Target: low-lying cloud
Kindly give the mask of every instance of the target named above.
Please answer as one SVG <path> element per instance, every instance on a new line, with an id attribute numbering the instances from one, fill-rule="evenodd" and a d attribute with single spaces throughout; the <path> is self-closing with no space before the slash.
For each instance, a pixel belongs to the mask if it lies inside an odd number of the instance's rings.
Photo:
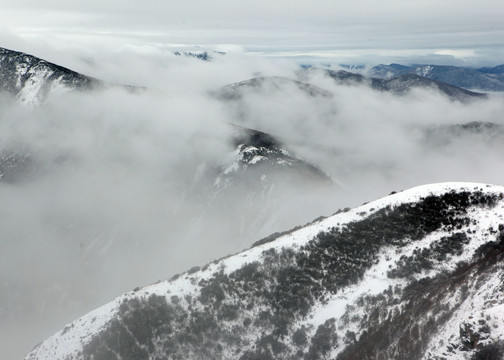
<path id="1" fill-rule="evenodd" d="M 312 99 L 301 94 L 284 98 L 279 94 L 256 93 L 243 99 L 244 107 L 248 109 L 243 120 L 247 125 L 278 135 L 301 156 L 317 164 L 350 191 L 349 199 L 366 201 L 392 190 L 398 190 L 423 183 L 443 181 L 477 181 L 495 183 L 503 183 L 504 177 L 495 165 L 502 154 L 501 147 L 488 139 L 488 132 L 476 135 L 468 131 L 450 134 L 435 130 L 440 126 L 466 123 L 475 121 L 502 124 L 504 105 L 502 97 L 496 96 L 486 100 L 463 103 L 451 100 L 435 89 L 413 89 L 408 95 L 402 96 L 372 90 L 365 86 L 339 86 L 330 78 L 319 75 L 312 78 L 310 82 L 332 92 L 335 96 L 330 99 L 318 98 Z M 428 137 L 441 132 L 446 139 L 438 139 L 438 146 L 434 147 Z"/>

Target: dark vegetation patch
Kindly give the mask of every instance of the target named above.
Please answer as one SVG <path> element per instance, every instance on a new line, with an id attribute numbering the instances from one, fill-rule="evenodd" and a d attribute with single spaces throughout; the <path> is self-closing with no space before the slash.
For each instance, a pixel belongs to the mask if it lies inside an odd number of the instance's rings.
<path id="1" fill-rule="evenodd" d="M 308 314 L 316 302 L 322 302 L 342 288 L 358 281 L 377 260 L 380 248 L 386 245 L 402 247 L 440 229 L 452 230 L 460 228 L 468 223 L 467 208 L 471 206 L 494 207 L 498 198 L 478 192 L 452 192 L 439 196 L 429 196 L 416 203 L 384 208 L 361 220 L 319 234 L 304 246 L 295 251 L 289 248 L 264 250 L 261 261 L 249 263 L 228 275 L 222 271 L 214 273 L 210 279 L 200 279 L 200 295 L 185 302 L 188 308 L 182 308 L 180 299 L 168 303 L 164 297 L 151 296 L 148 300 L 128 300 L 121 307 L 119 316 L 86 347 L 85 354 L 104 354 L 93 359 L 106 359 L 116 353 L 126 360 L 134 354 L 136 360 L 162 353 L 159 357 L 217 359 L 223 358 L 223 349 L 234 349 L 234 359 L 313 359 L 324 358 L 337 346 L 345 342 L 348 348 L 341 355 L 342 359 L 374 357 L 378 354 L 386 354 L 385 358 L 402 358 L 390 354 L 421 354 L 432 329 L 448 319 L 452 310 L 435 305 L 463 284 L 471 265 L 464 264 L 453 274 L 444 274 L 432 279 L 422 279 L 399 292 L 391 288 L 377 297 L 368 297 L 360 300 L 367 314 L 363 319 L 348 314 L 348 321 L 359 321 L 362 327 L 370 329 L 357 340 L 355 334 L 349 333 L 338 339 L 334 318 L 315 329 L 295 326 L 295 322 Z M 427 254 L 419 254 L 409 263 L 400 264 L 401 276 L 406 276 L 433 259 L 441 259 L 449 254 L 457 254 L 468 239 L 464 233 L 458 232 L 434 243 Z M 480 250 L 478 261 L 488 263 L 487 259 L 500 250 L 498 243 Z M 406 303 L 407 312 L 387 311 L 398 301 Z M 436 316 L 421 322 L 434 307 Z"/>
<path id="2" fill-rule="evenodd" d="M 474 354 L 471 358 L 471 360 L 500 360 L 504 359 L 504 341 L 499 341 L 482 347 L 476 352 Z"/>
<path id="3" fill-rule="evenodd" d="M 498 261 L 499 257 L 498 255 L 502 254 L 504 250 L 504 224 L 499 224 L 499 233 L 496 239 L 496 241 L 492 241 L 482 245 L 475 252 L 475 258 L 481 260 L 488 260 L 494 262 Z"/>
<path id="4" fill-rule="evenodd" d="M 283 146 L 280 141 L 271 135 L 260 131 L 243 127 L 233 124 L 231 124 L 235 132 L 233 138 L 233 144 L 235 148 L 241 145 L 258 147 L 273 148 L 277 147 L 279 148 Z"/>
<path id="5" fill-rule="evenodd" d="M 302 327 L 293 332 L 292 339 L 293 343 L 297 346 L 300 347 L 304 347 L 307 343 L 307 332 L 305 326 L 302 326 Z"/>
<path id="6" fill-rule="evenodd" d="M 412 282 L 402 290 L 400 294 L 392 294 L 392 288 L 377 296 L 369 297 L 360 300 L 365 309 L 366 316 L 360 320 L 360 327 L 369 329 L 362 334 L 356 342 L 350 345 L 338 356 L 338 360 L 355 359 L 366 357 L 392 359 L 406 358 L 414 360 L 423 358 L 427 346 L 430 340 L 430 335 L 446 323 L 468 295 L 468 285 L 472 283 L 477 288 L 484 284 L 486 276 L 497 271 L 502 271 L 504 256 L 503 236 L 501 232 L 496 241 L 492 241 L 481 247 L 482 254 L 475 257 L 471 263 L 460 263 L 455 271 L 451 273 L 442 273 L 432 278 L 427 277 Z M 489 346 L 485 351 L 480 342 L 489 338 L 490 328 L 483 319 L 473 323 L 460 323 L 460 339 L 458 343 L 450 343 L 447 348 L 451 352 L 456 350 L 465 351 L 478 350 L 475 359 L 486 359 L 486 352 L 492 356 L 496 354 L 502 354 L 502 347 Z M 400 302 L 403 310 L 393 307 Z M 452 300 L 452 306 L 448 305 L 448 299 Z M 498 250 L 496 244 L 501 244 Z"/>
<path id="7" fill-rule="evenodd" d="M 91 342 L 84 346 L 83 353 L 83 359 L 96 360 L 114 359 L 135 360 L 150 359 L 159 360 L 168 358 L 173 359 L 186 359 L 189 354 L 199 354 L 193 358 L 202 359 L 222 359 L 222 346 L 220 342 L 230 345 L 240 345 L 238 338 L 229 331 L 219 328 L 216 317 L 212 312 L 200 311 L 196 309 L 185 310 L 180 305 L 180 299 L 176 298 L 175 302 L 169 303 L 165 297 L 152 294 L 147 298 L 137 298 L 127 299 L 120 305 L 118 314 L 108 326 L 107 330 L 103 331 L 93 338 Z M 224 317 L 233 318 L 237 310 L 231 307 L 225 307 Z"/>
<path id="8" fill-rule="evenodd" d="M 312 360 L 325 359 L 330 353 L 333 348 L 337 347 L 338 337 L 336 331 L 335 323 L 335 319 L 331 318 L 317 328 L 316 334 L 312 337 L 309 350 L 305 357 L 306 360 Z"/>
<path id="9" fill-rule="evenodd" d="M 377 211 L 364 220 L 350 223 L 340 230 L 335 228 L 330 231 L 318 234 L 315 240 L 307 244 L 296 256 L 296 264 L 311 277 L 313 285 L 310 291 L 318 298 L 328 291 L 334 294 L 338 289 L 358 281 L 371 266 L 376 262 L 379 249 L 385 245 L 393 245 L 401 248 L 413 241 L 420 240 L 430 233 L 443 228 L 449 230 L 458 229 L 470 222 L 465 210 L 471 205 L 493 207 L 497 203 L 497 197 L 477 191 L 473 193 L 452 191 L 441 196 L 429 196 L 414 204 L 402 204 L 393 208 L 387 207 Z M 460 251 L 462 244 L 467 241 L 465 234 L 456 234 L 451 237 L 444 238 L 434 245 L 431 251 L 434 257 L 440 257 Z M 416 265 L 410 268 L 405 263 L 401 268 L 401 273 L 411 273 L 415 271 Z"/>
<path id="10" fill-rule="evenodd" d="M 459 330 L 460 338 L 462 345 L 460 349 L 464 351 L 469 351 L 475 349 L 481 348 L 481 342 L 488 339 L 490 335 L 491 330 L 485 319 L 480 319 L 476 322 L 473 321 L 469 322 L 464 322 L 460 325 Z"/>
<path id="11" fill-rule="evenodd" d="M 173 333 L 173 323 L 181 309 L 168 304 L 165 297 L 152 295 L 148 298 L 139 298 L 127 299 L 120 305 L 118 315 L 111 322 L 106 330 L 93 337 L 92 341 L 84 346 L 83 351 L 85 359 L 101 360 L 102 359 L 117 359 L 118 355 L 125 360 L 135 360 L 150 359 L 150 354 L 155 353 L 156 339 Z"/>
<path id="12" fill-rule="evenodd" d="M 397 262 L 396 260 L 396 267 L 387 273 L 388 277 L 393 278 L 406 278 L 420 273 L 424 270 L 430 270 L 436 262 L 441 262 L 447 259 L 447 255 L 461 255 L 463 251 L 463 246 L 469 242 L 469 239 L 464 232 L 459 232 L 450 236 L 444 237 L 436 241 L 433 241 L 428 248 L 418 249 L 414 249 L 412 256 L 401 256 Z M 469 222 L 469 218 L 465 218 L 466 222 Z"/>

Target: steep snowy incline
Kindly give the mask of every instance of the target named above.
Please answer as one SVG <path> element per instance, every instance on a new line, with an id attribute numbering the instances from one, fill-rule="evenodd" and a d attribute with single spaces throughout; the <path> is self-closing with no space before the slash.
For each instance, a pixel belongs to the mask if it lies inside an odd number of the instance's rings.
<path id="1" fill-rule="evenodd" d="M 6 49 L 0 47 L 0 90 L 5 91 L 15 97 L 19 103 L 30 106 L 38 106 L 47 98 L 50 93 L 64 92 L 76 89 L 90 89 L 101 84 L 99 80 L 83 75 L 68 69 L 27 54 Z"/>
<path id="2" fill-rule="evenodd" d="M 469 183 L 444 183 L 423 186 L 391 195 L 351 210 L 343 211 L 295 230 L 264 239 L 248 250 L 176 276 L 169 280 L 132 291 L 70 324 L 34 349 L 25 360 L 82 359 L 338 359 L 469 359 L 491 353 L 504 354 L 504 311 L 504 187 Z"/>

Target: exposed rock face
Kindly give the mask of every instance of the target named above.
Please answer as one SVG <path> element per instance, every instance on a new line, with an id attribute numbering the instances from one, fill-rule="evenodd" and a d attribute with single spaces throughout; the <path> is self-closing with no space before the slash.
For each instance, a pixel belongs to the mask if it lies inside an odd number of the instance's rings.
<path id="1" fill-rule="evenodd" d="M 170 280 L 127 293 L 101 308 L 77 320 L 35 348 L 26 359 L 300 359 L 470 359 L 497 358 L 503 354 L 504 329 L 501 325 L 504 318 L 504 188 L 491 185 L 450 183 L 424 186 L 388 196 L 352 210 L 342 211 L 298 229 L 269 238 L 248 250 L 187 272 Z"/>
<path id="2" fill-rule="evenodd" d="M 5 49 L 0 47 L 0 90 L 7 92 L 16 98 L 18 102 L 25 105 L 36 106 L 44 102 L 50 93 L 64 92 L 76 89 L 85 90 L 100 86 L 101 82 L 98 80 L 78 73 L 68 69 L 27 54 Z"/>

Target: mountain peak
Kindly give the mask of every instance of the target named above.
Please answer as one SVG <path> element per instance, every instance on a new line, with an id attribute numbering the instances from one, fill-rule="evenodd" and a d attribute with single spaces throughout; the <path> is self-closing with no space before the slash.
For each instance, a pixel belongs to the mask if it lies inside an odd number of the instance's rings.
<path id="1" fill-rule="evenodd" d="M 388 65 L 377 65 L 370 70 L 369 75 L 380 78 L 388 79 L 406 74 L 416 74 L 423 77 L 457 87 L 470 90 L 475 89 L 479 91 L 504 91 L 504 65 L 500 65 L 493 68 L 482 68 L 478 69 L 472 68 L 442 65 L 422 64 L 424 65 L 417 64 L 409 66 L 394 64 Z"/>
<path id="2" fill-rule="evenodd" d="M 46 61 L 31 55 L 3 48 L 0 48 L 0 89 L 10 94 L 16 98 L 19 103 L 30 106 L 37 106 L 43 103 L 47 98 L 51 92 L 67 91 L 77 89 L 89 89 L 99 85 L 100 81 L 78 73 L 66 68 Z"/>

